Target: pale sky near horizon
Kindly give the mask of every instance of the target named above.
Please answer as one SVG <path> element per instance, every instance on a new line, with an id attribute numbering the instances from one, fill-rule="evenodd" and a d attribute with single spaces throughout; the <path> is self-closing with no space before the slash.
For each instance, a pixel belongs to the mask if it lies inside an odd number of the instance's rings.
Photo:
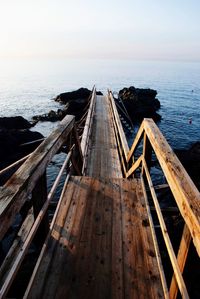
<path id="1" fill-rule="evenodd" d="M 200 0 L 170 0 L 166 1 L 156 0 L 80 0 L 66 1 L 68 0 L 0 0 L 0 58 L 21 57 L 60 57 L 87 58 L 146 59 L 200 61 Z"/>

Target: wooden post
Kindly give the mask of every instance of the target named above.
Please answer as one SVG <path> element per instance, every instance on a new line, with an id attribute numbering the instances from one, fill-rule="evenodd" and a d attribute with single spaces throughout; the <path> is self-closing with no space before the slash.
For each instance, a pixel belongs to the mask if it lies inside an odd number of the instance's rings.
<path id="1" fill-rule="evenodd" d="M 191 240 L 191 235 L 189 230 L 186 224 L 185 223 L 182 236 L 178 253 L 177 258 L 177 260 L 181 273 L 183 273 L 187 257 Z M 170 297 L 171 299 L 175 299 L 177 298 L 178 290 L 178 286 L 175 277 L 175 275 L 173 275 L 170 287 L 170 292 L 169 290 Z"/>
<path id="2" fill-rule="evenodd" d="M 40 177 L 35 186 L 32 192 L 32 196 L 33 208 L 34 218 L 36 219 L 43 205 L 47 199 L 47 187 L 46 174 L 46 170 L 43 175 Z M 49 223 L 48 218 L 48 214 L 47 212 L 41 223 L 35 238 L 35 243 L 36 241 L 37 245 L 42 245 L 44 241 L 49 230 Z"/>
<path id="3" fill-rule="evenodd" d="M 82 175 L 83 159 L 82 151 L 81 149 L 81 145 L 80 143 L 78 133 L 77 135 L 76 125 L 74 125 L 73 132 L 74 142 L 75 146 L 72 151 L 72 155 L 71 160 L 73 168 L 74 168 L 75 174 Z"/>
<path id="4" fill-rule="evenodd" d="M 143 150 L 143 156 L 146 162 L 149 172 L 150 172 L 151 165 L 152 153 L 152 149 L 151 144 L 146 134 L 146 132 L 144 132 Z M 142 165 L 142 176 L 144 173 L 144 168 Z"/>

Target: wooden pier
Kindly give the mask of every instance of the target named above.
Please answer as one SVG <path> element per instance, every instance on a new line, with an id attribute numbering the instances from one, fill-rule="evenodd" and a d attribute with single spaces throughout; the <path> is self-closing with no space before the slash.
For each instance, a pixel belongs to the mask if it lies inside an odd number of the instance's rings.
<path id="1" fill-rule="evenodd" d="M 112 94 L 109 90 L 107 96 L 97 96 L 94 87 L 88 111 L 84 119 L 85 124 L 82 136 L 78 136 L 78 127 L 73 116 L 66 116 L 55 131 L 33 152 L 1 189 L 0 202 L 0 236 L 2 240 L 10 227 L 28 199 L 31 203 L 27 215 L 24 219 L 17 235 L 0 268 L 0 298 L 9 298 L 16 277 L 20 274 L 20 270 L 32 242 L 39 242 L 40 252 L 23 294 L 22 298 L 100 298 L 176 298 L 179 291 L 183 298 L 190 298 L 182 275 L 188 254 L 190 244 L 192 241 L 199 256 L 200 252 L 200 194 L 154 122 L 150 119 L 144 120 L 130 150 L 126 140 Z M 161 188 L 170 188 L 179 211 L 185 223 L 178 253 L 175 254 L 158 200 L 156 190 Z M 48 195 L 47 193 L 46 182 L 46 168 L 52 158 L 63 146 L 68 152 L 64 163 Z M 163 237 L 173 270 L 170 285 L 166 280 L 166 271 L 163 267 L 151 208 L 156 212 Z M 166 183 L 162 186 L 153 186 L 150 169 L 151 165 L 152 150 L 156 156 L 166 178 Z M 53 218 L 49 224 L 48 209 L 60 180 L 65 175 L 65 183 Z M 143 139 L 143 149 L 136 160 L 135 152 Z M 149 193 L 154 204 L 150 208 Z"/>

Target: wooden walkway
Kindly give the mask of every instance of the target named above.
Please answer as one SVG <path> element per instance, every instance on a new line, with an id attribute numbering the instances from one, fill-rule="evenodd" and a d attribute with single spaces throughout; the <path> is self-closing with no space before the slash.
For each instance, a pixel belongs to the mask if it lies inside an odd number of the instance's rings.
<path id="1" fill-rule="evenodd" d="M 94 112 L 92 131 L 88 151 L 88 158 L 87 162 L 86 175 L 93 177 L 106 177 L 111 178 L 118 177 L 122 177 L 121 167 L 118 155 L 117 145 L 115 137 L 114 130 L 108 98 L 107 96 L 97 96 L 96 100 L 95 113 Z"/>
<path id="2" fill-rule="evenodd" d="M 132 179 L 123 179 L 116 144 L 113 125 L 111 121 L 109 102 L 107 98 L 98 96 L 96 102 L 94 118 L 88 152 L 88 157 L 86 167 L 86 176 L 78 177 L 71 177 L 64 193 L 59 211 L 43 257 L 34 277 L 32 286 L 27 298 L 102 298 L 164 298 L 150 227 L 140 180 Z"/>

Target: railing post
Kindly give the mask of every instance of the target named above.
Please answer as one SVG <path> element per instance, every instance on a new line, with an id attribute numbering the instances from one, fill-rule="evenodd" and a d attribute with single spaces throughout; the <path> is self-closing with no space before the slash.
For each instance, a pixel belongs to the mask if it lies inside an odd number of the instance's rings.
<path id="1" fill-rule="evenodd" d="M 40 211 L 43 205 L 47 199 L 47 189 L 46 170 L 43 175 L 40 177 L 35 186 L 32 192 L 32 196 L 33 208 L 34 218 L 36 219 L 38 214 Z M 46 213 L 41 223 L 35 238 L 35 243 L 36 241 L 37 245 L 42 245 L 44 241 L 49 230 L 49 224 L 48 217 L 48 213 Z"/>
<path id="2" fill-rule="evenodd" d="M 177 260 L 181 273 L 183 273 L 187 257 L 191 241 L 191 234 L 186 224 L 185 223 L 182 236 L 178 253 L 177 258 Z M 178 290 L 178 286 L 176 280 L 175 275 L 173 275 L 171 283 L 169 292 L 170 296 L 171 299 L 175 299 L 177 298 Z"/>
<path id="3" fill-rule="evenodd" d="M 146 132 L 144 132 L 143 150 L 143 156 L 146 162 L 149 172 L 150 172 L 151 165 L 152 153 L 152 147 L 150 142 L 147 136 Z M 144 167 L 142 164 L 142 176 L 144 173 Z"/>
<path id="4" fill-rule="evenodd" d="M 72 132 L 73 134 L 75 147 L 73 148 L 72 153 L 71 159 L 72 165 L 74 169 L 76 174 L 81 175 L 82 175 L 83 159 L 82 151 L 81 149 L 81 145 L 79 139 L 79 137 L 77 133 L 76 125 L 74 125 L 73 132 Z"/>

